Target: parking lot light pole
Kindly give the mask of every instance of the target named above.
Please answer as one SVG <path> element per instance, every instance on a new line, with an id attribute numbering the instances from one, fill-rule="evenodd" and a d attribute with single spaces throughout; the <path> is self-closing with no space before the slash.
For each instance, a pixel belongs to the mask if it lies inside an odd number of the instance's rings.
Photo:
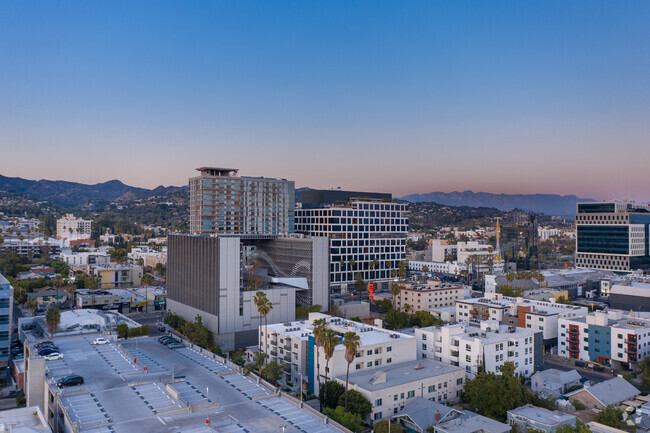
<path id="1" fill-rule="evenodd" d="M 206 398 L 208 403 L 210 402 L 209 397 L 209 388 L 210 387 L 206 386 Z"/>
<path id="2" fill-rule="evenodd" d="M 300 377 L 300 388 L 299 390 L 300 394 L 300 398 L 301 404 L 303 401 L 303 377 L 302 373 L 299 373 Z"/>

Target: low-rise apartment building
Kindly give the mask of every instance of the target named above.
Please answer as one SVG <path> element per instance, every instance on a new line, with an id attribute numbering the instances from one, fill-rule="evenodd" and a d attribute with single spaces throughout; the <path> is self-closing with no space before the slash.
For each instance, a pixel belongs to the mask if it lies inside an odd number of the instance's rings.
<path id="1" fill-rule="evenodd" d="M 456 321 L 463 322 L 474 320 L 496 320 L 503 324 L 542 332 L 545 347 L 547 351 L 557 345 L 558 334 L 557 329 L 558 319 L 566 317 L 580 317 L 586 315 L 588 311 L 586 307 L 521 298 L 506 297 L 497 293 L 486 293 L 484 298 L 464 299 L 456 302 Z"/>
<path id="2" fill-rule="evenodd" d="M 61 252 L 60 257 L 68 266 L 75 266 L 82 267 L 90 265 L 104 265 L 110 263 L 110 256 L 107 251 L 103 250 L 82 252 L 74 252 L 70 249 L 66 249 Z"/>
<path id="3" fill-rule="evenodd" d="M 558 319 L 558 325 L 559 341 L 558 352 L 560 356 L 599 364 L 617 369 L 625 367 L 632 368 L 646 356 L 650 353 L 650 320 L 647 316 L 639 317 L 640 313 L 626 312 L 619 310 L 611 310 L 607 311 L 597 311 L 582 317 Z"/>
<path id="4" fill-rule="evenodd" d="M 456 284 L 441 283 L 439 280 L 429 280 L 425 286 L 408 283 L 400 283 L 400 294 L 397 300 L 397 305 L 400 310 L 408 310 L 412 312 L 419 311 L 428 311 L 435 308 L 454 306 L 456 300 L 464 299 L 464 289 L 462 285 Z"/>
<path id="5" fill-rule="evenodd" d="M 98 288 L 103 289 L 120 288 L 135 287 L 140 286 L 143 274 L 143 269 L 141 266 L 131 265 L 108 264 L 88 266 L 88 271 L 99 278 L 99 284 Z"/>
<path id="6" fill-rule="evenodd" d="M 515 374 L 525 377 L 531 376 L 542 363 L 542 334 L 526 328 L 502 325 L 496 320 L 472 322 L 415 329 L 415 336 L 417 340 L 417 350 L 418 358 L 431 359 L 448 363 L 465 369 L 467 377 L 471 379 L 478 373 L 480 367 L 489 372 L 498 373 L 501 366 L 506 362 L 512 362 L 515 367 Z"/>
<path id="7" fill-rule="evenodd" d="M 350 373 L 348 388 L 359 392 L 371 402 L 372 410 L 368 421 L 376 422 L 382 419 L 389 419 L 395 414 L 404 409 L 406 404 L 419 397 L 442 403 L 450 404 L 459 400 L 463 388 L 465 373 L 463 369 L 452 365 L 427 359 L 419 360 L 390 365 L 376 370 L 356 371 Z M 336 377 L 337 382 L 345 386 L 346 374 Z"/>
<path id="8" fill-rule="evenodd" d="M 319 350 L 317 361 L 315 341 L 313 335 L 313 321 L 319 319 L 325 319 L 329 328 L 335 331 L 341 343 L 345 332 L 356 332 L 360 338 L 360 347 L 356 358 L 350 367 L 350 372 L 372 370 L 417 359 L 414 336 L 320 313 L 310 313 L 308 319 L 271 325 L 268 326 L 268 352 L 271 360 L 280 363 L 284 362 L 290 365 L 285 371 L 292 381 L 300 380 L 300 374 L 308 382 L 308 390 L 316 395 L 319 391 L 317 378 L 320 373 L 321 383 L 325 381 L 326 377 L 330 380 L 346 373 L 345 347 L 339 343 L 335 348 L 334 353 L 329 362 L 329 370 L 326 375 L 326 359 L 323 349 Z M 259 344 L 261 352 L 267 352 L 264 326 L 259 327 Z M 317 370 L 320 362 L 320 371 Z"/>
<path id="9" fill-rule="evenodd" d="M 456 275 L 467 270 L 467 264 L 455 261 L 443 262 L 410 260 L 408 266 L 410 271 L 423 272 L 427 269 L 429 273 L 436 273 L 452 275 Z"/>

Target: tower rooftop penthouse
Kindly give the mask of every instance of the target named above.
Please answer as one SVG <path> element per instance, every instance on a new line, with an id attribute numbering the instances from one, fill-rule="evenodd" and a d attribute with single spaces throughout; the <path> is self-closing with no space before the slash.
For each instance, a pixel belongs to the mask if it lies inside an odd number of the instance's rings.
<path id="1" fill-rule="evenodd" d="M 201 167 L 196 169 L 198 171 L 203 175 L 216 176 L 236 176 L 239 170 L 239 169 L 230 168 L 212 167 Z"/>

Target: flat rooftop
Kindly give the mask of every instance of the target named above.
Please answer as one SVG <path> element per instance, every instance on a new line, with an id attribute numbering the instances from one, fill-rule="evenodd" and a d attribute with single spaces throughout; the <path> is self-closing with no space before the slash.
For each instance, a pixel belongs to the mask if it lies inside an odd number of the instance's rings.
<path id="1" fill-rule="evenodd" d="M 0 431 L 5 432 L 44 433 L 52 433 L 49 425 L 43 415 L 41 409 L 38 406 L 18 408 L 0 411 L 0 424 L 2 428 Z"/>
<path id="2" fill-rule="evenodd" d="M 551 426 L 554 426 L 575 420 L 575 416 L 558 412 L 551 411 L 544 408 L 538 407 L 528 404 L 508 411 L 513 415 L 524 417 L 535 422 Z"/>
<path id="3" fill-rule="evenodd" d="M 434 377 L 458 371 L 464 372 L 463 368 L 432 360 L 426 359 L 396 364 L 384 368 L 350 373 L 349 378 L 349 382 L 369 391 L 379 390 L 423 380 L 427 378 Z M 344 382 L 347 376 L 343 375 L 336 378 Z"/>
<path id="4" fill-rule="evenodd" d="M 62 401 L 72 422 L 77 422 L 82 431 L 110 431 L 118 433 L 197 432 L 248 432 L 273 433 L 282 431 L 282 425 L 286 426 L 285 433 L 309 432 L 322 433 L 339 431 L 305 409 L 301 409 L 289 400 L 275 395 L 273 391 L 229 366 L 188 347 L 173 350 L 159 343 L 156 338 L 143 338 L 102 345 L 92 345 L 95 336 L 55 338 L 55 342 L 65 357 L 62 361 L 46 361 L 50 386 L 56 389 L 56 380 L 73 373 L 83 376 L 86 383 L 62 391 Z M 206 419 L 210 419 L 210 426 L 206 426 Z"/>

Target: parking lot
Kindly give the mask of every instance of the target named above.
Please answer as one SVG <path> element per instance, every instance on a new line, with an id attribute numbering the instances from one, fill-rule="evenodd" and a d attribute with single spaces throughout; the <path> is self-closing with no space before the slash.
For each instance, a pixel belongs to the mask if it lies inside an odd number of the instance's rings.
<path id="1" fill-rule="evenodd" d="M 185 432 L 281 432 L 283 425 L 285 433 L 304 432 L 333 432 L 337 431 L 309 412 L 298 408 L 290 401 L 275 396 L 272 391 L 256 381 L 213 359 L 189 348 L 169 349 L 154 338 L 130 340 L 116 344 L 93 345 L 93 336 L 55 339 L 65 359 L 47 362 L 48 375 L 57 380 L 68 374 L 78 374 L 84 377 L 86 383 L 77 387 L 70 387 L 66 392 L 81 392 L 75 395 L 65 395 L 62 399 L 73 422 L 78 422 L 83 431 L 124 433 Z"/>

